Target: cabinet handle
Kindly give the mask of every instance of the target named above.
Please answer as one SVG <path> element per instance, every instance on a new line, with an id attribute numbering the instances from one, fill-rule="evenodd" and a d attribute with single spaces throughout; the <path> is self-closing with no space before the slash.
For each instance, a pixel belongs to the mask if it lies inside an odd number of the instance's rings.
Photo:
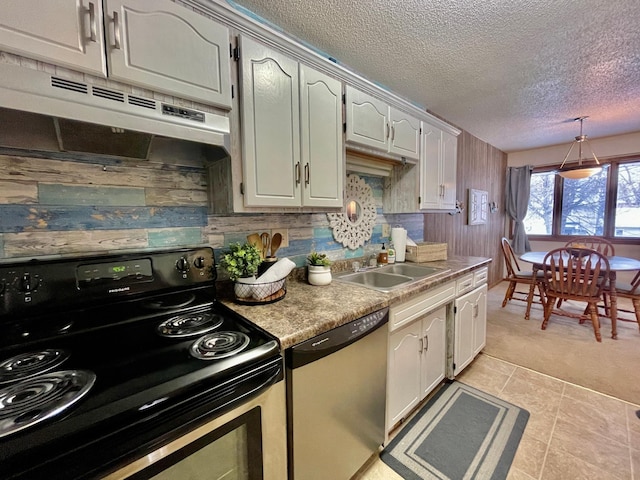
<path id="1" fill-rule="evenodd" d="M 114 43 L 115 41 L 114 48 L 117 49 L 121 49 L 120 25 L 119 19 L 119 15 L 117 11 L 113 12 L 114 34 Z"/>
<path id="2" fill-rule="evenodd" d="M 424 347 L 425 352 L 428 351 L 429 347 L 429 340 L 428 335 L 425 335 L 424 337 L 424 341 L 425 349 Z"/>
<path id="3" fill-rule="evenodd" d="M 305 166 L 305 185 L 309 185 L 310 181 L 310 168 L 309 163 L 306 163 Z"/>
<path id="4" fill-rule="evenodd" d="M 395 128 L 393 125 L 391 128 L 391 139 L 393 142 L 395 135 Z"/>
<path id="5" fill-rule="evenodd" d="M 474 318 L 477 318 L 478 317 L 479 307 L 477 304 L 475 305 L 474 306 Z"/>
<path id="6" fill-rule="evenodd" d="M 421 337 L 419 341 L 420 343 L 419 354 L 422 354 L 424 342 L 423 344 L 423 338 Z"/>
<path id="7" fill-rule="evenodd" d="M 301 176 L 300 167 L 300 162 L 297 162 L 295 168 L 295 173 L 296 179 L 295 177 L 296 185 L 300 184 L 300 174 Z"/>
<path id="8" fill-rule="evenodd" d="M 96 42 L 97 34 L 97 26 L 96 21 L 95 6 L 93 2 L 89 2 L 89 6 L 90 36 L 90 41 L 92 42 Z"/>
<path id="9" fill-rule="evenodd" d="M 390 132 L 389 123 L 386 123 L 386 138 L 389 138 Z"/>

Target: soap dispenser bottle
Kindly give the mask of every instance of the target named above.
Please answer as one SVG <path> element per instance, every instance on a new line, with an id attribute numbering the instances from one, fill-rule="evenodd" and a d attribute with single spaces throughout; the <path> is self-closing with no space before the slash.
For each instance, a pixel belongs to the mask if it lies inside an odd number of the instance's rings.
<path id="1" fill-rule="evenodd" d="M 392 264 L 395 263 L 395 250 L 392 242 L 390 245 L 388 249 L 387 248 L 388 255 L 387 253 L 388 259 L 388 264 Z"/>
<path id="2" fill-rule="evenodd" d="M 382 265 L 386 265 L 388 262 L 388 254 L 385 248 L 385 244 L 383 242 L 382 247 L 382 248 L 378 255 L 378 264 Z"/>

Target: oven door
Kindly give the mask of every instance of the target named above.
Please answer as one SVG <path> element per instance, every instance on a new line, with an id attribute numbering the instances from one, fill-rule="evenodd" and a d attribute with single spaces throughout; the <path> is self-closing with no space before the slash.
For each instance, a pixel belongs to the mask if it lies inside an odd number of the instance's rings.
<path id="1" fill-rule="evenodd" d="M 186 478 L 193 480 L 237 479 L 242 480 L 281 480 L 287 476 L 286 443 L 286 406 L 284 381 L 279 381 L 265 390 L 259 395 L 232 410 L 197 428 L 141 458 L 106 476 L 103 480 L 127 479 L 131 480 L 146 479 L 164 480 Z"/>

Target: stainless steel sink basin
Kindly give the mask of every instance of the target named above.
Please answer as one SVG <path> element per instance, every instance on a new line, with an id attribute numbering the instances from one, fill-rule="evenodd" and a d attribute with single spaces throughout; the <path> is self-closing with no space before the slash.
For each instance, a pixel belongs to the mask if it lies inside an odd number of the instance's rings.
<path id="1" fill-rule="evenodd" d="M 407 286 L 414 282 L 433 276 L 448 272 L 451 269 L 405 264 L 395 264 L 386 266 L 358 272 L 354 273 L 350 272 L 346 272 L 334 274 L 334 278 L 338 281 L 348 283 L 355 284 L 374 289 L 383 292 L 389 292 L 401 286 Z"/>
<path id="2" fill-rule="evenodd" d="M 379 271 L 386 273 L 389 273 L 403 275 L 411 277 L 415 279 L 427 277 L 436 274 L 438 274 L 450 271 L 450 269 L 445 269 L 418 265 L 404 264 L 394 264 L 383 267 L 380 267 Z"/>
<path id="3" fill-rule="evenodd" d="M 357 284 L 385 292 L 404 284 L 412 282 L 414 278 L 402 275 L 388 274 L 375 270 L 353 273 L 349 273 L 345 275 L 338 274 L 337 279 L 344 282 Z"/>

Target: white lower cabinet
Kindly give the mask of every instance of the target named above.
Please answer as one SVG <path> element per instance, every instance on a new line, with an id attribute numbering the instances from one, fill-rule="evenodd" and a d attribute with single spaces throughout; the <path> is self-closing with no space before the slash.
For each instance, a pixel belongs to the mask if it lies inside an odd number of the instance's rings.
<path id="1" fill-rule="evenodd" d="M 445 376 L 446 342 L 446 308 L 442 307 L 434 312 L 427 314 L 419 320 L 390 334 L 388 365 L 389 370 L 387 408 L 388 427 L 391 428 L 403 418 L 443 380 Z"/>
<path id="2" fill-rule="evenodd" d="M 390 309 L 390 334 L 388 348 L 387 403 L 387 432 L 410 413 L 446 376 L 447 339 L 447 304 L 451 302 L 455 295 L 455 283 L 453 282 L 422 294 L 413 299 L 398 305 L 392 305 Z"/>
<path id="3" fill-rule="evenodd" d="M 461 296 L 455 300 L 454 332 L 454 366 L 453 370 L 454 376 L 459 374 L 475 357 L 486 345 L 486 328 L 487 286 L 488 285 L 484 284 Z"/>

